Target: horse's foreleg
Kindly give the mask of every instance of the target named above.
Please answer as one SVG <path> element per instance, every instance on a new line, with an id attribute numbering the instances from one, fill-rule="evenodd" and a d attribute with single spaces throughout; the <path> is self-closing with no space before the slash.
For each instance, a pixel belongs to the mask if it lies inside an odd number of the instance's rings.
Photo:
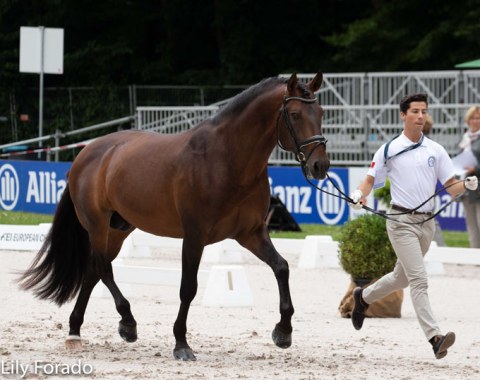
<path id="1" fill-rule="evenodd" d="M 80 328 L 84 321 L 84 316 L 89 299 L 93 289 L 98 282 L 100 278 L 96 272 L 89 268 L 85 275 L 76 303 L 69 319 L 69 335 L 65 343 L 66 349 L 78 349 L 82 347 L 80 335 Z"/>
<path id="2" fill-rule="evenodd" d="M 272 339 L 277 346 L 283 348 L 287 348 L 291 346 L 292 340 L 292 327 L 291 320 L 294 310 L 290 294 L 289 281 L 289 267 L 288 263 L 277 251 L 273 245 L 268 234 L 266 227 L 258 235 L 249 235 L 245 238 L 238 238 L 237 241 L 252 252 L 260 259 L 272 268 L 277 281 L 279 291 L 280 303 L 280 321 L 276 325 L 272 333 Z"/>
<path id="3" fill-rule="evenodd" d="M 272 332 L 272 339 L 277 346 L 281 348 L 287 348 L 291 346 L 292 340 L 292 330 L 291 319 L 294 312 L 294 308 L 291 299 L 289 285 L 289 269 L 288 262 L 275 251 L 272 244 L 272 248 L 277 254 L 278 256 L 272 264 L 268 262 L 274 273 L 277 280 L 280 298 L 280 312 L 281 318 L 279 323 L 277 324 Z"/>
<path id="4" fill-rule="evenodd" d="M 185 237 L 182 249 L 182 274 L 180 292 L 180 298 L 181 302 L 177 318 L 174 324 L 173 332 L 175 337 L 176 343 L 173 353 L 175 359 L 180 359 L 186 361 L 195 361 L 196 358 L 187 342 L 186 336 L 187 328 L 186 323 L 190 305 L 196 294 L 198 287 L 197 275 L 203 249 L 203 245 Z"/>

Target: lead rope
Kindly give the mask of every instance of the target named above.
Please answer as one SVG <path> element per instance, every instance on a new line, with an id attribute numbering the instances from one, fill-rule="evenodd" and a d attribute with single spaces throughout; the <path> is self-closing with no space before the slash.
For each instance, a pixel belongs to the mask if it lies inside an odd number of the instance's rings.
<path id="1" fill-rule="evenodd" d="M 460 198 L 463 194 L 463 193 L 452 199 L 443 206 L 436 212 L 426 219 L 420 222 L 410 222 L 400 221 L 395 218 L 390 217 L 393 216 L 399 216 L 409 214 L 417 210 L 433 198 L 437 196 L 441 192 L 461 182 L 465 182 L 465 180 L 459 180 L 446 187 L 442 187 L 426 200 L 418 206 L 412 210 L 407 212 L 391 213 L 385 213 L 379 212 L 365 205 L 362 205 L 362 208 L 376 215 L 395 222 L 403 224 L 412 224 L 410 225 L 422 224 L 434 218 L 438 215 L 452 203 Z M 327 171 L 326 175 L 327 177 L 334 187 L 340 194 L 340 195 L 332 193 L 320 188 L 316 185 L 304 174 L 305 178 L 310 185 L 316 189 L 324 193 L 341 199 L 353 204 L 354 203 L 352 199 L 344 193 L 330 177 Z M 304 170 L 302 167 L 302 173 Z"/>

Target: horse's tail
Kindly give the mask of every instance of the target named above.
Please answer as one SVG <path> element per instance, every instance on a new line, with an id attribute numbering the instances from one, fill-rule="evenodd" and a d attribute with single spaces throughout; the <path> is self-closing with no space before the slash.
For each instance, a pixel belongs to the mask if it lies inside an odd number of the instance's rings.
<path id="1" fill-rule="evenodd" d="M 67 185 L 58 205 L 51 228 L 40 250 L 29 268 L 18 279 L 20 287 L 25 290 L 33 290 L 35 295 L 41 299 L 49 299 L 60 305 L 72 299 L 80 289 L 90 255 L 90 245 L 87 231 L 81 225 L 76 214 L 75 208 Z"/>

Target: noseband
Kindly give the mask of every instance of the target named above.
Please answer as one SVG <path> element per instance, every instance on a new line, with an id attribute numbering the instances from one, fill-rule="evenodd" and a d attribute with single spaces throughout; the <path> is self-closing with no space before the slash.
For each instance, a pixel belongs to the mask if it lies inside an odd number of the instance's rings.
<path id="1" fill-rule="evenodd" d="M 291 123 L 288 111 L 286 105 L 289 101 L 293 100 L 297 100 L 304 103 L 313 103 L 317 102 L 317 98 L 307 99 L 299 97 L 288 97 L 284 96 L 283 101 L 282 107 L 279 115 L 277 119 L 277 144 L 284 150 L 286 150 L 284 146 L 281 144 L 278 131 L 279 127 L 279 122 L 280 114 L 282 114 L 286 126 L 294 142 L 295 146 L 295 156 L 302 166 L 303 169 L 308 160 L 313 152 L 317 147 L 322 145 L 326 146 L 328 140 L 322 135 L 315 135 L 303 141 L 298 141 L 296 134 Z M 305 147 L 312 144 L 316 144 L 310 152 L 306 158 L 302 150 Z"/>

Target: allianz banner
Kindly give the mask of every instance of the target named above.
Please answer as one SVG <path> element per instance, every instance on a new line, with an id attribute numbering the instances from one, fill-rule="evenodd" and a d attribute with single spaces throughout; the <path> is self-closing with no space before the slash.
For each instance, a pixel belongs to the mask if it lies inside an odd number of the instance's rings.
<path id="1" fill-rule="evenodd" d="M 343 224 L 349 219 L 367 212 L 363 210 L 359 211 L 352 210 L 343 199 L 336 187 L 345 194 L 351 194 L 363 179 L 368 169 L 359 167 L 345 168 L 330 168 L 328 173 L 330 178 L 335 184 L 335 187 L 328 178 L 324 180 L 311 180 L 312 183 L 323 191 L 315 189 L 304 177 L 300 167 L 272 167 L 268 168 L 271 194 L 279 197 L 285 205 L 287 209 L 298 223 Z M 453 202 L 437 216 L 441 229 L 464 231 L 466 230 L 464 210 L 461 202 Z M 450 196 L 446 191 L 442 191 L 434 198 L 437 210 L 451 200 Z M 379 205 L 370 193 L 367 200 L 369 206 L 378 209 Z"/>
<path id="2" fill-rule="evenodd" d="M 328 174 L 333 183 L 329 179 L 321 180 L 310 179 L 311 183 L 324 191 L 324 192 L 319 191 L 309 184 L 303 175 L 300 167 L 272 167 L 268 168 L 271 195 L 277 195 L 281 199 L 287 209 L 298 223 L 316 223 L 333 225 L 338 224 L 343 224 L 348 220 L 349 214 L 349 208 L 346 202 L 338 197 L 340 194 L 336 187 L 346 194 L 350 194 L 349 185 L 349 168 L 331 168 Z"/>
<path id="3" fill-rule="evenodd" d="M 311 179 L 311 183 L 323 191 L 316 190 L 304 177 L 300 167 L 287 167 L 269 166 L 268 171 L 271 195 L 278 195 L 288 210 L 298 223 L 343 224 L 350 218 L 365 212 L 352 210 L 343 199 L 337 188 L 345 194 L 350 194 L 365 176 L 367 168 L 331 168 L 329 172 L 330 179 L 320 180 Z M 0 209 L 11 211 L 20 211 L 49 214 L 53 214 L 57 204 L 66 186 L 66 175 L 72 163 L 56 163 L 37 161 L 0 160 Z M 441 227 L 448 230 L 465 230 L 464 210 L 461 203 L 454 202 L 441 213 L 438 217 Z M 443 192 L 436 197 L 436 204 L 439 208 L 451 199 L 447 192 Z M 368 199 L 368 205 L 378 206 L 371 194 Z"/>
<path id="4" fill-rule="evenodd" d="M 71 163 L 55 163 L 36 161 L 0 160 L 0 208 L 9 211 L 21 211 L 48 214 L 53 214 L 57 204 L 66 186 L 66 174 L 70 168 Z"/>

